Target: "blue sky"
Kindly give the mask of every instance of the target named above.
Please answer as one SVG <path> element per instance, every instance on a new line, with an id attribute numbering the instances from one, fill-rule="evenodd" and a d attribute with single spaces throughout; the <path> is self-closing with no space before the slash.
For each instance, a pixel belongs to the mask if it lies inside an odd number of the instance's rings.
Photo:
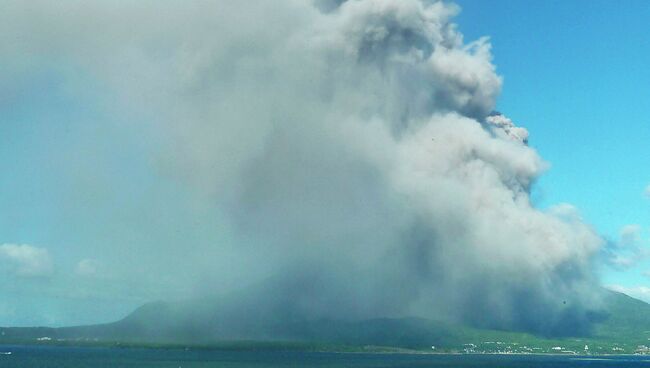
<path id="1" fill-rule="evenodd" d="M 163 138 L 147 133 L 131 120 L 147 120 L 146 110 L 115 114 L 114 103 L 101 82 L 76 70 L 67 60 L 53 59 L 36 66 L 25 67 L 26 73 L 11 60 L 0 60 L 0 244 L 13 245 L 1 249 L 3 253 L 30 254 L 37 263 L 21 263 L 12 271 L 29 279 L 6 276 L 0 288 L 0 325 L 67 324 L 104 322 L 116 319 L 144 302 L 169 295 L 158 288 L 175 289 L 200 276 L 189 269 L 177 270 L 174 260 L 182 258 L 198 264 L 207 261 L 199 254 L 187 254 L 177 247 L 166 247 L 167 257 L 157 259 L 155 244 L 192 242 L 206 247 L 215 242 L 229 243 L 228 229 L 217 235 L 195 224 L 218 215 L 211 207 L 197 212 L 193 198 L 165 175 L 154 148 Z M 643 194 L 650 182 L 650 67 L 650 42 L 649 37 L 650 1 L 543 1 L 458 0 L 463 12 L 455 19 L 467 42 L 489 35 L 497 71 L 505 81 L 496 107 L 530 132 L 530 143 L 551 166 L 534 188 L 533 199 L 542 208 L 565 202 L 576 206 L 589 224 L 637 262 L 619 268 L 602 267 L 603 282 L 650 301 L 650 278 L 642 274 L 650 270 L 650 262 L 643 255 L 650 242 L 650 199 Z M 30 248 L 14 247 L 25 244 L 48 249 L 50 256 L 40 255 Z M 151 280 L 151 270 L 169 270 L 169 274 Z M 633 239 L 621 241 L 622 228 Z M 157 203 L 155 208 L 142 209 L 144 203 Z M 91 177 L 79 177 L 78 172 L 93 173 Z M 2 73 L 2 69 L 18 71 L 14 74 Z M 74 316 L 67 312 L 75 304 Z"/>
<path id="2" fill-rule="evenodd" d="M 650 105 L 650 43 L 647 20 L 650 16 L 650 3 L 643 1 L 591 1 L 587 4 L 580 1 L 487 1 L 460 0 L 462 11 L 457 21 L 467 40 L 490 36 L 497 72 L 504 77 L 503 90 L 497 105 L 499 110 L 530 131 L 530 143 L 552 166 L 537 184 L 533 197 L 541 207 L 563 202 L 574 204 L 586 220 L 602 234 L 616 242 L 622 227 L 637 223 L 641 229 L 640 235 L 645 247 L 650 237 L 650 200 L 643 194 L 650 181 Z M 603 276 L 605 284 L 619 284 L 629 287 L 650 285 L 650 279 L 642 275 L 650 266 L 646 261 L 626 271 L 605 270 Z"/>

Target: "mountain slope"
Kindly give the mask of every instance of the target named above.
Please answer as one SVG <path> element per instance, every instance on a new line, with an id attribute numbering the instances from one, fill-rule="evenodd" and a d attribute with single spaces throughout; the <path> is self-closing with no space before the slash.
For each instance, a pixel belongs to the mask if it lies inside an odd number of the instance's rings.
<path id="1" fill-rule="evenodd" d="M 313 320 L 291 320 L 284 318 L 274 318 L 269 312 L 256 314 L 254 309 L 242 309 L 227 301 L 222 301 L 219 308 L 214 308 L 215 300 L 194 301 L 190 303 L 173 303 L 157 302 L 144 305 L 122 320 L 109 324 L 60 328 L 1 328 L 0 341 L 33 341 L 37 338 L 46 336 L 55 340 L 88 340 L 157 343 L 210 344 L 225 340 L 294 341 L 352 345 L 356 346 L 375 345 L 423 349 L 429 349 L 433 345 L 448 349 L 484 349 L 480 351 L 499 351 L 509 344 L 509 349 L 525 346 L 536 346 L 537 352 L 551 351 L 556 345 L 571 349 L 581 349 L 587 344 L 598 346 L 603 351 L 621 348 L 615 352 L 632 352 L 640 345 L 647 344 L 650 333 L 650 305 L 620 293 L 607 291 L 605 297 L 605 313 L 600 321 L 594 324 L 593 333 L 589 336 L 558 339 L 540 337 L 521 332 L 478 329 L 459 325 L 419 318 L 382 318 L 357 321 Z M 498 342 L 502 345 L 489 345 Z"/>
<path id="2" fill-rule="evenodd" d="M 606 294 L 605 302 L 607 315 L 602 322 L 595 325 L 593 336 L 597 338 L 607 340 L 618 339 L 639 341 L 640 344 L 648 344 L 650 336 L 650 304 L 644 302 L 618 292 L 610 291 Z"/>

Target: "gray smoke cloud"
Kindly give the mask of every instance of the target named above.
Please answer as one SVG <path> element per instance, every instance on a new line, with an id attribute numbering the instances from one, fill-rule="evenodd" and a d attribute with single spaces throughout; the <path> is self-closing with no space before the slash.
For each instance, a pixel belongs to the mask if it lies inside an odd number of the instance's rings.
<path id="1" fill-rule="evenodd" d="M 215 208 L 214 219 L 200 225 L 218 232 L 225 223 L 233 232 L 231 246 L 215 242 L 203 247 L 175 243 L 184 252 L 213 260 L 200 265 L 179 257 L 173 259 L 185 268 L 200 267 L 203 272 L 202 294 L 263 283 L 254 302 L 297 318 L 331 318 L 346 319 L 412 315 L 462 321 L 485 327 L 522 329 L 545 334 L 572 333 L 588 329 L 590 309 L 599 306 L 593 262 L 603 242 L 569 204 L 542 211 L 531 205 L 530 188 L 548 166 L 528 144 L 528 132 L 501 114 L 493 114 L 502 83 L 492 63 L 488 39 L 466 42 L 452 21 L 459 9 L 453 4 L 415 0 L 283 1 L 241 1 L 163 3 L 9 2 L 0 16 L 0 53 L 16 65 L 27 57 L 39 68 L 38 60 L 50 60 L 76 68 L 70 75 L 91 75 L 113 98 L 106 105 L 116 115 L 137 116 L 152 143 L 157 171 L 188 191 L 198 214 Z M 152 252 L 163 258 L 180 253 L 156 249 Z M 236 280 L 223 287 L 220 280 Z M 81 82 L 72 77 L 72 88 Z"/>

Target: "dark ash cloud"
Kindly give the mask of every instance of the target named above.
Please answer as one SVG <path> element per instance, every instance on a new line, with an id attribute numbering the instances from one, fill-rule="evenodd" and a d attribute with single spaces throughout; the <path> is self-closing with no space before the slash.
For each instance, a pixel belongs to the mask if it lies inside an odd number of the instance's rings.
<path id="1" fill-rule="evenodd" d="M 177 182 L 198 202 L 216 208 L 215 223 L 203 223 L 204 228 L 227 222 L 235 234 L 231 248 L 215 243 L 204 249 L 193 249 L 191 244 L 173 244 L 189 253 L 214 257 L 214 267 L 202 265 L 206 281 L 199 288 L 207 293 L 232 291 L 268 278 L 254 302 L 293 318 L 357 319 L 384 316 L 414 316 L 460 320 L 484 327 L 521 329 L 546 334 L 562 334 L 588 330 L 591 309 L 599 304 L 592 264 L 603 242 L 571 207 L 563 205 L 546 212 L 536 209 L 530 203 L 529 188 L 547 166 L 527 143 L 528 132 L 503 115 L 492 115 L 502 82 L 492 62 L 488 39 L 467 43 L 451 21 L 458 8 L 447 3 L 410 0 L 305 1 L 268 1 L 118 4 L 65 2 L 57 5 L 12 3 L 0 18 L 0 54 L 16 61 L 23 55 L 38 59 L 52 57 L 72 63 L 107 85 L 121 114 L 144 114 L 150 122 L 145 126 L 161 138 L 155 148 L 160 171 Z M 7 42 L 28 29 L 26 43 Z M 180 267 L 193 268 L 193 262 L 178 259 Z M 177 254 L 160 248 L 158 257 Z M 237 280 L 220 287 L 220 279 Z"/>

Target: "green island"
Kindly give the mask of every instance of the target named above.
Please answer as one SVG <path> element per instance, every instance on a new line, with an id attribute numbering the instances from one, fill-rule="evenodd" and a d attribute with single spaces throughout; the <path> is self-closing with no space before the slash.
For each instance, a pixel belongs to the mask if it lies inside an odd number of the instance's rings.
<path id="1" fill-rule="evenodd" d="M 151 303 L 140 308 L 122 320 L 108 324 L 59 328 L 39 327 L 10 327 L 0 328 L 0 344 L 143 348 L 172 349 L 204 349 L 238 351 L 301 351 L 387 353 L 470 354 L 564 354 L 597 355 L 650 354 L 650 305 L 620 293 L 608 291 L 606 301 L 607 314 L 601 321 L 594 323 L 593 331 L 585 336 L 553 337 L 539 336 L 524 332 L 482 329 L 450 323 L 419 318 L 384 318 L 350 322 L 323 320 L 298 322 L 283 329 L 292 331 L 291 338 L 265 339 L 231 339 L 207 338 L 203 331 L 199 336 L 196 328 L 187 328 L 187 320 L 177 321 L 169 314 L 173 306 L 164 303 Z"/>

